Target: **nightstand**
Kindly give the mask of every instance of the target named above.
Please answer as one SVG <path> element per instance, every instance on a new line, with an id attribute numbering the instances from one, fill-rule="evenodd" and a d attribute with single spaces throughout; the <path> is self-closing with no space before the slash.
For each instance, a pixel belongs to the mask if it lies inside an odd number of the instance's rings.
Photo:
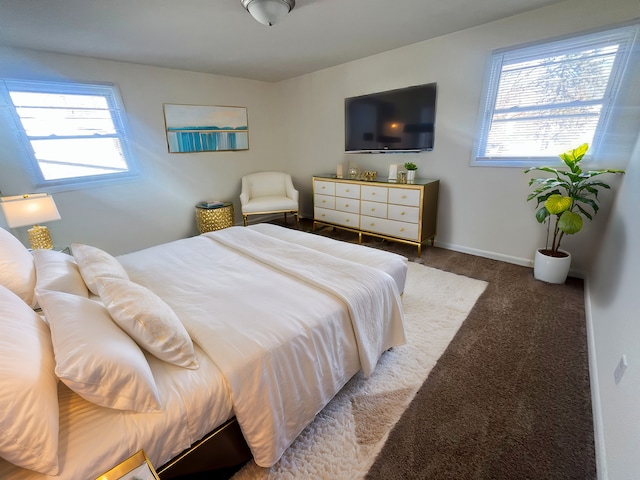
<path id="1" fill-rule="evenodd" d="M 200 204 L 196 205 L 196 219 L 198 231 L 202 233 L 223 229 L 234 225 L 234 213 L 233 204 L 230 202 L 224 202 L 221 206 L 211 207 L 205 207 Z"/>

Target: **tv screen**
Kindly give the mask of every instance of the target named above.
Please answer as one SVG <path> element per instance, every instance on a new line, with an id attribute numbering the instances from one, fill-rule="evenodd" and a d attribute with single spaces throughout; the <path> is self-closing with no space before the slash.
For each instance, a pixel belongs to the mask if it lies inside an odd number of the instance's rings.
<path id="1" fill-rule="evenodd" d="M 345 152 L 403 152 L 433 150 L 436 100 L 436 83 L 426 84 L 349 98 L 345 99 Z"/>

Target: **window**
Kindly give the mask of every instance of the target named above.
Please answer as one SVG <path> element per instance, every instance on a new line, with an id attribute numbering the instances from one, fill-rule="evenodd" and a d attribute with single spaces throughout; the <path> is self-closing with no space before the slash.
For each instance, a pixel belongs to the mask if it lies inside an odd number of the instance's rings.
<path id="1" fill-rule="evenodd" d="M 558 162 L 558 154 L 587 142 L 594 152 L 602 141 L 609 118 L 614 109 L 616 97 L 638 32 L 638 24 L 535 45 L 497 51 L 492 54 L 481 106 L 480 122 L 472 165 L 517 166 Z"/>
<path id="2" fill-rule="evenodd" d="M 103 85 L 72 83 L 59 83 L 6 80 L 0 83 L 4 95 L 15 114 L 19 132 L 24 139 L 33 182 L 36 187 L 45 187 L 87 184 L 91 185 L 134 177 L 137 173 L 132 155 L 129 149 L 125 113 L 115 85 Z"/>

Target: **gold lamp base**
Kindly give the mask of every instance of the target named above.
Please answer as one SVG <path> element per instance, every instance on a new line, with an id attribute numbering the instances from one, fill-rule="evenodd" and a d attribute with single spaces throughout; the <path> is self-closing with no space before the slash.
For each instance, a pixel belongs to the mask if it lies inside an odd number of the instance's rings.
<path id="1" fill-rule="evenodd" d="M 50 235 L 48 227 L 39 225 L 35 225 L 30 229 L 28 231 L 28 238 L 32 249 L 53 249 L 53 244 Z"/>

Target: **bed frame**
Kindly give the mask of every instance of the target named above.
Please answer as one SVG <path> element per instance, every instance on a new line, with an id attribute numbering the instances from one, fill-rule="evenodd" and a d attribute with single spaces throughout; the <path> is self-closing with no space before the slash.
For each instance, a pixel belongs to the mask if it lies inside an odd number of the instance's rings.
<path id="1" fill-rule="evenodd" d="M 184 476 L 225 469 L 232 467 L 238 467 L 245 463 L 252 458 L 250 450 L 243 436 L 236 418 L 234 417 L 210 433 L 164 465 L 156 470 L 162 480 L 178 479 Z"/>

